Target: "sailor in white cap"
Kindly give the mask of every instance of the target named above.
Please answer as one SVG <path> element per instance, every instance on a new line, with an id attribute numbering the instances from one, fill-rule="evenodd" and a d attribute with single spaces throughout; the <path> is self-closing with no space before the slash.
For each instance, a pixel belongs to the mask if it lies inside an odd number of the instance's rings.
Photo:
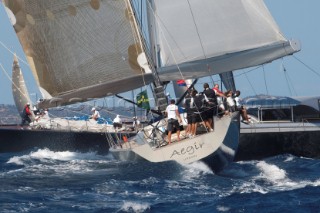
<path id="1" fill-rule="evenodd" d="M 93 107 L 91 110 L 92 111 L 92 115 L 91 118 L 97 121 L 98 119 L 99 117 L 100 119 L 100 114 L 98 110 L 95 110 L 97 109 Z"/>

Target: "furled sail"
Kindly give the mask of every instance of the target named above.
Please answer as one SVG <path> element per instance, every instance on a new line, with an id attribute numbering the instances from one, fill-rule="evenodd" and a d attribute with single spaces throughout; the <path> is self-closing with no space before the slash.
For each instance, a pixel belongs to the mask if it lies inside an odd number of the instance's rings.
<path id="1" fill-rule="evenodd" d="M 31 104 L 31 101 L 29 95 L 24 79 L 18 60 L 16 56 L 14 56 L 14 59 L 12 71 L 12 91 L 15 104 L 17 109 L 19 113 L 23 113 L 22 112 L 26 104 L 29 103 Z M 32 113 L 32 120 L 34 119 L 34 115 Z"/>
<path id="2" fill-rule="evenodd" d="M 35 78 L 45 99 L 39 107 L 47 107 L 70 104 L 111 95 L 140 87 L 152 81 L 152 74 L 142 68 L 139 61 L 146 61 L 140 57 L 145 57 L 140 38 L 135 22 L 129 0 L 61 0 L 57 1 L 41 0 L 4 0 L 6 9 L 14 21 L 13 26 L 21 43 Z"/>
<path id="3" fill-rule="evenodd" d="M 300 45 L 296 42 L 288 41 L 282 34 L 279 28 L 262 0 L 244 0 L 240 1 L 228 0 L 154 0 L 149 8 L 155 16 L 155 31 L 154 42 L 160 53 L 161 59 L 161 67 L 159 70 L 160 79 L 164 81 L 184 78 L 185 79 L 197 78 L 239 69 L 259 65 L 293 53 L 300 50 Z"/>

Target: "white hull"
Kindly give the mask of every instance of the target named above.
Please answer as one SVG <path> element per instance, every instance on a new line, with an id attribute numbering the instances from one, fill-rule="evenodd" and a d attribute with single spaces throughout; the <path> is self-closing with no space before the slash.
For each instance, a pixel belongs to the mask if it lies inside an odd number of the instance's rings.
<path id="1" fill-rule="evenodd" d="M 194 138 L 182 139 L 181 141 L 172 143 L 161 147 L 151 144 L 152 140 L 147 138 L 145 133 L 143 132 L 138 133 L 135 137 L 122 145 L 122 148 L 118 147 L 111 147 L 109 151 L 119 160 L 130 161 L 138 159 L 144 159 L 150 162 L 156 163 L 170 161 L 175 161 L 181 164 L 188 164 L 197 161 L 206 159 L 206 163 L 208 163 L 208 159 L 215 155 L 222 157 L 222 155 L 226 155 L 229 157 L 224 157 L 224 165 L 233 160 L 237 148 L 239 137 L 239 119 L 238 113 L 234 113 L 230 116 L 223 116 L 221 119 L 215 118 L 215 131 L 198 135 Z"/>

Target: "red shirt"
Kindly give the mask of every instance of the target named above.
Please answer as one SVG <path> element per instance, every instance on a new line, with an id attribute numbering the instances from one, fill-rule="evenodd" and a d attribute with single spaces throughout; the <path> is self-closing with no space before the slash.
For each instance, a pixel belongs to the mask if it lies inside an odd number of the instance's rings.
<path id="1" fill-rule="evenodd" d="M 216 94 L 222 93 L 218 88 L 214 87 L 213 89 Z"/>
<path id="2" fill-rule="evenodd" d="M 27 115 L 31 115 L 30 109 L 27 105 L 25 108 L 26 108 L 26 113 Z"/>

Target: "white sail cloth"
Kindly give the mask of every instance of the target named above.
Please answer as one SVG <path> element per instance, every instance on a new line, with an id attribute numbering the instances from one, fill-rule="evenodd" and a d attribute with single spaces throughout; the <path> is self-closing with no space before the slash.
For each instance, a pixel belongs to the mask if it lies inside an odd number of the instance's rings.
<path id="1" fill-rule="evenodd" d="M 14 59 L 12 71 L 12 91 L 15 104 L 18 111 L 21 114 L 24 109 L 25 105 L 28 103 L 32 103 L 26 86 L 25 82 L 18 60 L 16 56 L 14 56 Z M 32 120 L 34 120 L 35 117 L 33 113 L 32 112 L 31 119 Z M 32 105 L 30 107 L 32 110 Z"/>
<path id="2" fill-rule="evenodd" d="M 159 47 L 162 66 L 160 77 L 164 80 L 181 78 L 181 76 L 170 75 L 178 70 L 178 66 L 185 78 L 192 78 L 201 77 L 265 63 L 293 52 L 292 48 L 285 49 L 285 46 L 290 46 L 285 38 L 262 0 L 244 0 L 240 1 L 230 0 L 154 0 L 154 8 L 152 9 L 155 15 L 156 31 L 155 42 Z M 255 49 L 255 53 L 250 55 L 247 51 Z M 208 72 L 208 65 L 213 67 Z M 242 53 L 243 58 L 239 57 Z M 200 73 L 206 71 L 208 73 Z"/>
<path id="3" fill-rule="evenodd" d="M 28 60 L 34 76 L 46 98 L 53 98 L 42 105 L 43 108 L 80 102 L 128 91 L 145 85 L 153 79 L 150 73 L 146 75 L 136 58 L 143 53 L 141 41 L 133 14 L 130 2 L 126 0 L 117 1 L 111 0 L 61 0 L 57 1 L 39 0 L 3 0 L 10 17 L 16 19 L 12 23 Z"/>

